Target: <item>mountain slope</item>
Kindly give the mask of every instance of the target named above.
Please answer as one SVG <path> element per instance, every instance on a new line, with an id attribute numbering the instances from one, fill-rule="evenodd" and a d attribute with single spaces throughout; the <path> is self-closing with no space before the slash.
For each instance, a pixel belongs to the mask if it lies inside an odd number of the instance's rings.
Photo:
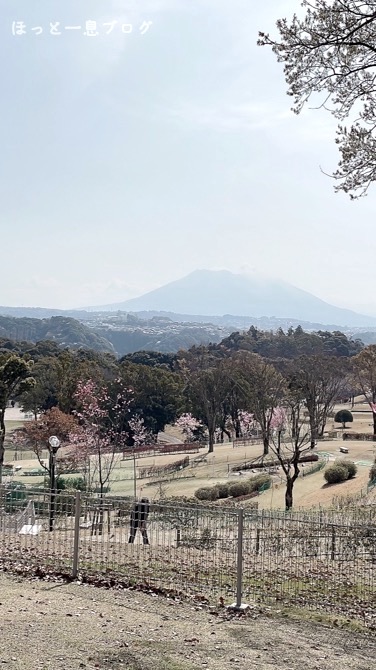
<path id="1" fill-rule="evenodd" d="M 253 278 L 224 271 L 198 270 L 177 281 L 172 282 L 139 297 L 124 302 L 90 309 L 101 310 L 148 311 L 159 311 L 212 316 L 228 314 L 242 316 L 292 318 L 324 324 L 332 323 L 344 326 L 357 326 L 376 325 L 376 318 L 362 315 L 350 310 L 344 309 L 331 305 L 309 293 L 285 282 L 257 277 Z"/>
<path id="2" fill-rule="evenodd" d="M 114 353 L 114 349 L 111 343 L 107 339 L 80 322 L 71 318 L 58 316 L 47 319 L 40 319 L 8 317 L 0 316 L 0 338 L 18 341 L 35 342 L 42 340 L 51 340 L 64 347 L 92 349 L 98 351 L 109 352 Z"/>

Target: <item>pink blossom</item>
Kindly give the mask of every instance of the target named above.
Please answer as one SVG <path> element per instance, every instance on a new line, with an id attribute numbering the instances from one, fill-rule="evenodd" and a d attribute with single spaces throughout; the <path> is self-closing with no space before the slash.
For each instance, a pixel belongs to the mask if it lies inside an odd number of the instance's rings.
<path id="1" fill-rule="evenodd" d="M 175 425 L 180 428 L 185 436 L 186 442 L 190 442 L 193 439 L 195 431 L 202 426 L 202 423 L 194 417 L 189 413 L 185 413 L 178 418 Z"/>
<path id="2" fill-rule="evenodd" d="M 270 427 L 275 430 L 282 430 L 286 427 L 287 419 L 286 411 L 281 407 L 275 407 L 272 411 L 270 422 Z"/>

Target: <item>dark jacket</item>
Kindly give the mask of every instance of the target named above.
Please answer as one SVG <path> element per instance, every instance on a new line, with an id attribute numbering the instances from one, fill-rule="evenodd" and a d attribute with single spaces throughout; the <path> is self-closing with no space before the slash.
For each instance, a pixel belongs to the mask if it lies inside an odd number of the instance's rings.
<path id="1" fill-rule="evenodd" d="M 148 499 L 142 499 L 141 501 L 136 503 L 133 508 L 131 516 L 132 521 L 142 522 L 146 522 L 149 514 L 150 508 Z"/>

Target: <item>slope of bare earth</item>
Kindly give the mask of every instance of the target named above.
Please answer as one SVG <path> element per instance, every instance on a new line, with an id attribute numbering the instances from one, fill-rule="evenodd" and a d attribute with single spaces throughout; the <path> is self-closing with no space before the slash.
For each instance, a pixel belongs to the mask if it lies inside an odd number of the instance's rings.
<path id="1" fill-rule="evenodd" d="M 230 668 L 264 670 L 301 670 L 303 663 L 306 670 L 330 670 L 334 667 L 343 670 L 368 670 L 373 666 L 376 649 L 376 639 L 357 632 L 335 628 L 305 620 L 300 620 L 252 607 L 248 616 L 229 616 L 224 609 L 206 610 L 193 603 L 178 602 L 159 596 L 131 591 L 107 590 L 85 585 L 52 583 L 37 581 L 19 580 L 0 573 L 0 662 L 2 667 L 14 670 L 93 670 L 97 668 L 117 670 L 124 668 L 131 670 L 226 670 Z"/>

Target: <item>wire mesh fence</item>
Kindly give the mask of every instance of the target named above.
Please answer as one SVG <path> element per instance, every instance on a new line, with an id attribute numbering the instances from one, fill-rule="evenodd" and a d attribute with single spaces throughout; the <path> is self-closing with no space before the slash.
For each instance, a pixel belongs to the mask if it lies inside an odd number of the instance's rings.
<path id="1" fill-rule="evenodd" d="M 131 515 L 134 500 L 108 497 L 104 498 L 61 492 L 52 497 L 47 491 L 8 491 L 3 489 L 0 496 L 0 559 L 3 567 L 21 566 L 21 572 L 50 571 L 84 579 L 105 577 L 116 583 L 145 587 L 201 599 L 213 604 L 223 599 L 224 604 L 264 602 L 336 612 L 350 618 L 360 619 L 367 625 L 376 626 L 376 508 L 357 507 L 333 511 L 319 510 L 296 512 L 246 510 L 216 506 L 163 501 L 151 503 L 146 525 L 132 530 Z"/>
<path id="2" fill-rule="evenodd" d="M 369 625 L 375 625 L 376 619 L 376 509 L 354 510 L 292 514 L 282 514 L 263 512 L 246 516 L 243 538 L 243 597 L 258 601 L 279 603 L 335 612 L 349 618 L 359 618 Z"/>

